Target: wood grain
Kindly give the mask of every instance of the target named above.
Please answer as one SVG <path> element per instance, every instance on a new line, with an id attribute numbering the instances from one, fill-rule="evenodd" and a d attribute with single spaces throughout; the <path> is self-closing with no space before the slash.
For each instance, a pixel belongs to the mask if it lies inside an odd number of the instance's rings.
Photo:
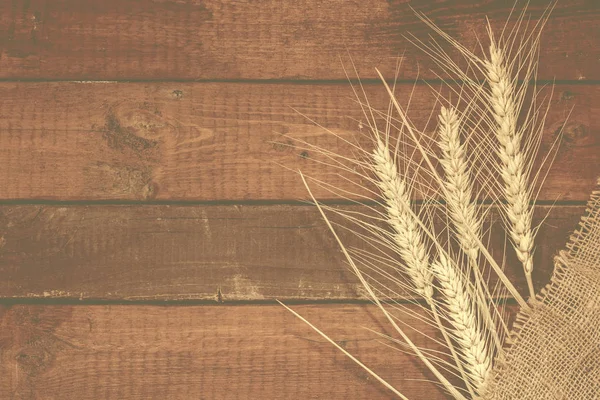
<path id="1" fill-rule="evenodd" d="M 404 54 L 405 60 L 400 78 L 408 79 L 436 77 L 429 69 L 433 66 L 428 57 L 416 50 L 404 37 L 410 33 L 425 41 L 430 32 L 415 16 L 409 5 L 426 14 L 468 48 L 475 48 L 477 37 L 485 39 L 485 16 L 489 17 L 496 28 L 501 29 L 514 3 L 501 0 L 472 1 L 466 0 L 409 2 L 405 0 L 323 1 L 284 2 L 273 0 L 234 2 L 219 0 L 202 1 L 198 0 L 98 0 L 82 2 L 78 0 L 14 0 L 0 3 L 0 77 L 12 79 L 125 80 L 137 79 L 152 80 L 277 79 L 345 79 L 338 56 L 348 54 L 353 58 L 362 78 L 374 78 L 376 66 L 392 77 L 397 57 Z M 547 24 L 541 45 L 539 78 L 550 80 L 600 80 L 600 31 L 597 22 L 600 11 L 596 0 L 572 0 L 557 4 Z M 532 23 L 536 22 L 550 2 L 546 0 L 529 1 Z"/>
<path id="2" fill-rule="evenodd" d="M 0 391 L 13 399 L 145 399 L 356 399 L 391 399 L 395 397 L 339 351 L 279 305 L 247 306 L 207 306 L 173 307 L 147 306 L 20 306 L 0 307 Z M 432 379 L 411 356 L 379 343 L 380 338 L 362 327 L 390 334 L 387 323 L 373 306 L 341 305 L 293 306 L 295 310 L 324 331 L 334 340 L 411 398 L 435 400 L 446 398 L 434 385 L 419 379 Z M 422 336 L 409 330 L 409 334 L 417 345 L 439 349 Z M 436 337 L 431 328 L 406 315 L 403 320 Z"/>
<path id="3" fill-rule="evenodd" d="M 364 304 L 364 292 L 347 267 L 333 238 L 314 207 L 280 204 L 308 197 L 296 170 L 346 189 L 346 182 L 334 169 L 319 164 L 320 155 L 299 145 L 299 141 L 349 155 L 345 140 L 356 136 L 362 116 L 341 67 L 352 59 L 362 80 L 376 78 L 374 66 L 392 79 L 399 55 L 403 55 L 400 92 L 410 94 L 413 79 L 436 79 L 439 69 L 404 38 L 408 33 L 425 40 L 429 32 L 408 7 L 422 11 L 469 48 L 485 35 L 484 17 L 501 28 L 513 4 L 501 0 L 411 1 L 405 0 L 326 1 L 120 0 L 16 0 L 0 2 L 0 293 L 0 399 L 392 399 L 392 394 L 272 300 L 310 302 L 293 307 L 412 399 L 446 399 L 414 357 L 388 348 L 363 326 L 389 334 L 388 325 L 373 306 Z M 534 281 L 537 290 L 549 281 L 553 257 L 574 230 L 600 169 L 600 7 L 593 0 L 576 0 L 558 3 L 542 36 L 538 79 L 563 81 L 555 89 L 540 151 L 546 152 L 562 129 L 564 134 L 553 167 L 538 198 L 546 203 L 559 199 L 558 207 L 538 206 L 534 223 L 542 223 L 536 242 Z M 422 127 L 436 101 L 421 82 L 410 106 L 411 118 Z M 388 95 L 371 80 L 365 91 L 372 105 L 385 110 Z M 523 293 L 526 285 L 512 251 L 507 258 L 507 274 Z M 490 240 L 492 253 L 499 258 L 505 246 L 502 230 L 494 223 Z M 413 316 L 403 315 L 401 320 L 434 337 L 433 329 Z M 537 22 L 548 0 L 531 0 L 531 22 Z M 366 244 L 344 230 L 340 233 L 345 243 L 365 249 Z M 339 197 L 315 188 L 317 198 L 339 201 Z M 410 335 L 420 347 L 433 343 L 411 331 Z M 493 209 L 485 226 L 499 218 Z M 356 210 L 356 206 L 338 205 L 337 209 Z"/>
<path id="4" fill-rule="evenodd" d="M 337 245 L 315 207 L 277 205 L 263 206 L 147 206 L 0 206 L 0 296 L 6 299 L 19 298 L 126 300 L 157 300 L 162 301 L 192 299 L 230 302 L 240 300 L 248 301 L 282 299 L 335 300 L 364 299 L 360 284 L 347 267 Z M 552 258 L 565 244 L 583 212 L 584 206 L 557 206 L 551 210 L 546 206 L 536 208 L 535 225 L 548 215 L 536 238 L 534 278 L 537 289 L 548 283 L 553 266 Z M 521 268 L 511 251 L 507 259 L 507 273 L 517 287 L 524 290 L 525 284 Z M 501 227 L 496 223 L 490 241 L 490 251 L 500 259 L 505 244 Z M 344 231 L 339 232 L 347 246 L 370 249 L 364 241 Z M 345 206 L 345 211 L 359 211 L 356 206 Z M 497 220 L 497 215 L 491 211 L 488 220 Z M 405 290 L 397 296 L 407 296 Z"/>
<path id="5" fill-rule="evenodd" d="M 297 144 L 302 140 L 328 150 L 350 155 L 353 150 L 342 142 L 358 136 L 358 120 L 364 120 L 349 85 L 255 84 L 211 83 L 59 83 L 0 83 L 3 117 L 0 121 L 0 199 L 117 200 L 292 200 L 307 198 L 307 192 L 295 171 L 300 169 L 306 174 L 346 189 L 356 189 L 337 174 L 338 170 L 314 162 L 321 159 L 313 150 L 305 151 Z M 600 87 L 588 85 L 557 85 L 546 121 L 541 154 L 547 153 L 557 134 L 564 127 L 563 140 L 539 200 L 586 200 L 600 172 Z M 411 100 L 410 114 L 417 126 L 424 127 L 435 104 L 435 97 L 427 87 L 420 86 Z M 381 85 L 368 85 L 365 91 L 374 108 L 386 109 L 388 98 Z M 413 85 L 402 85 L 397 89 L 402 102 L 406 102 Z M 318 198 L 336 198 L 330 192 L 314 189 Z M 338 139 L 323 128 L 330 129 L 344 139 Z"/>

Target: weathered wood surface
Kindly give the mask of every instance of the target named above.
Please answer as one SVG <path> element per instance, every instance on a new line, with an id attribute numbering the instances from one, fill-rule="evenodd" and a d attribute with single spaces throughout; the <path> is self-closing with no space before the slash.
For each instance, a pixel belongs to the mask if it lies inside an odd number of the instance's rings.
<path id="1" fill-rule="evenodd" d="M 0 392 L 5 399 L 100 399 L 293 399 L 391 399 L 396 397 L 280 305 L 167 307 L 153 306 L 43 306 L 19 305 L 0 308 Z M 444 396 L 432 383 L 419 381 L 424 378 L 432 379 L 413 357 L 380 343 L 381 338 L 362 327 L 392 334 L 385 320 L 372 305 L 312 305 L 292 307 L 412 399 L 444 400 Z M 409 334 L 418 346 L 432 345 L 426 338 L 409 330 Z M 418 324 L 417 319 L 405 316 L 407 324 Z M 435 334 L 430 327 L 418 326 L 427 334 Z"/>
<path id="2" fill-rule="evenodd" d="M 335 173 L 340 172 L 314 162 L 315 152 L 295 147 L 300 139 L 328 150 L 350 155 L 351 149 L 322 128 L 332 129 L 347 140 L 358 134 L 358 120 L 365 121 L 348 85 L 239 84 L 229 83 L 93 83 L 85 84 L 59 82 L 55 83 L 0 83 L 3 116 L 0 120 L 0 199 L 125 200 L 293 200 L 307 197 L 307 192 L 294 170 L 301 169 L 306 174 L 344 188 L 353 188 Z M 586 200 L 600 171 L 600 87 L 589 85 L 557 85 L 554 90 L 553 103 L 547 117 L 541 154 L 546 153 L 561 128 L 565 126 L 563 142 L 539 199 L 546 200 Z M 409 112 L 418 127 L 423 127 L 434 107 L 435 97 L 425 85 L 414 93 Z M 385 109 L 388 97 L 381 85 L 367 85 L 366 93 L 373 106 Z M 408 83 L 397 89 L 402 102 L 412 88 Z M 317 198 L 332 198 L 332 193 L 316 189 Z M 324 126 L 318 127 L 291 107 Z"/>
<path id="3" fill-rule="evenodd" d="M 41 0 L 13 0 L 0 3 L 0 78 L 96 80 L 144 79 L 148 80 L 281 79 L 345 79 L 338 56 L 348 52 L 353 58 L 363 78 L 375 77 L 374 67 L 381 67 L 389 76 L 393 76 L 396 58 L 406 51 L 402 78 L 416 78 L 419 64 L 421 77 L 433 77 L 431 61 L 404 38 L 409 32 L 424 40 L 430 32 L 415 16 L 409 5 L 426 14 L 468 48 L 476 47 L 476 38 L 485 38 L 485 16 L 489 16 L 494 26 L 501 29 L 514 4 L 503 0 L 418 2 L 373 0 L 363 1 L 322 1 L 284 2 L 273 0 L 239 2 L 187 0 L 142 0 L 47 1 Z M 596 0 L 573 0 L 558 3 L 547 24 L 541 45 L 539 77 L 545 79 L 600 80 L 600 29 L 598 23 L 600 8 Z M 528 1 L 534 24 L 550 2 L 546 0 Z"/>
<path id="4" fill-rule="evenodd" d="M 48 298 L 126 300 L 169 300 L 200 299 L 217 301 L 290 299 L 337 300 L 365 298 L 359 282 L 348 269 L 337 245 L 315 207 L 282 205 L 259 206 L 4 206 L 0 207 L 0 276 L 0 298 Z M 584 206 L 555 206 L 539 231 L 536 242 L 534 278 L 538 289 L 547 283 L 553 266 L 552 259 L 565 244 L 583 212 Z M 523 289 L 525 285 L 520 265 L 511 250 L 507 260 L 507 272 L 518 288 Z M 490 247 L 492 254 L 501 257 L 504 241 L 501 227 L 497 224 L 493 231 Z M 340 231 L 341 236 L 347 245 L 367 249 L 367 245 L 353 235 Z M 547 206 L 537 208 L 535 224 L 539 223 L 549 210 Z M 345 210 L 357 210 L 346 205 Z M 498 219 L 492 212 L 490 218 Z"/>
<path id="5" fill-rule="evenodd" d="M 0 219 L 0 345 L 0 399 L 391 399 L 393 395 L 279 305 L 267 304 L 274 299 L 347 303 L 294 305 L 297 310 L 411 398 L 445 399 L 413 356 L 390 350 L 362 326 L 389 333 L 388 325 L 374 307 L 350 302 L 365 299 L 356 278 L 348 271 L 338 247 L 314 207 L 275 204 L 307 197 L 299 178 L 279 164 L 344 187 L 344 181 L 313 161 L 319 156 L 294 144 L 299 139 L 335 151 L 347 151 L 341 142 L 291 109 L 297 110 L 345 138 L 353 136 L 362 117 L 345 80 L 340 54 L 348 67 L 351 56 L 362 79 L 375 78 L 374 66 L 392 78 L 398 57 L 406 50 L 399 79 L 434 78 L 433 64 L 403 37 L 410 32 L 424 40 L 430 31 L 415 18 L 406 0 L 280 2 L 273 0 L 239 2 L 187 0 L 13 0 L 0 3 L 0 203 Z M 541 44 L 539 79 L 580 82 L 556 86 L 541 151 L 546 151 L 563 125 L 565 135 L 540 200 L 586 201 L 600 169 L 600 8 L 595 0 L 560 1 L 549 20 Z M 409 2 L 470 47 L 484 34 L 486 14 L 497 27 L 507 18 L 512 3 L 501 0 L 455 1 Z M 554 208 L 538 232 L 534 276 L 537 290 L 549 281 L 553 258 L 577 223 L 584 207 L 564 202 Z M 411 115 L 419 125 L 428 118 L 435 98 L 420 89 L 412 100 Z M 370 101 L 378 108 L 386 107 L 387 96 L 378 84 L 365 87 Z M 522 292 L 526 285 L 511 251 L 507 273 Z M 500 229 L 493 229 L 491 251 L 498 256 L 504 246 Z M 531 1 L 534 23 L 547 5 L 546 0 Z M 403 320 L 430 334 L 432 328 L 406 315 Z M 147 204 L 112 205 L 93 203 L 104 199 L 112 202 L 141 201 Z M 237 205 L 193 204 L 204 200 L 241 202 Z M 78 202 L 51 206 L 46 200 L 73 200 Z M 246 200 L 268 200 L 268 206 L 247 205 Z M 541 206 L 534 219 L 539 223 L 549 207 Z M 352 236 L 341 233 L 347 243 L 364 247 Z M 189 203 L 150 205 L 146 203 L 181 200 Z M 134 300 L 166 305 L 118 304 Z M 327 192 L 315 190 L 317 198 L 332 198 Z M 426 345 L 425 339 L 415 337 L 417 345 Z"/>

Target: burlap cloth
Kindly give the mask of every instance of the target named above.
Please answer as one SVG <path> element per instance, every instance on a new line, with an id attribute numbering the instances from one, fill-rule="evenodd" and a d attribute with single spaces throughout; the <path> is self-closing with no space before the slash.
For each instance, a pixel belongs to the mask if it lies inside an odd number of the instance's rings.
<path id="1" fill-rule="evenodd" d="M 555 257 L 555 269 L 551 281 L 538 296 L 538 302 L 530 311 L 522 310 L 518 315 L 510 342 L 504 357 L 495 366 L 492 379 L 482 399 L 544 400 L 549 399 L 600 399 L 600 178 L 597 190 L 593 192 L 578 229 L 571 237 L 566 247 Z"/>

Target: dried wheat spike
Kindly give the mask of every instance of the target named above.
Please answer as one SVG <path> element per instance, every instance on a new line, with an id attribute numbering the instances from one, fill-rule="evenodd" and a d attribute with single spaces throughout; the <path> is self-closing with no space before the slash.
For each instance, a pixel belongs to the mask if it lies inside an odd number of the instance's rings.
<path id="1" fill-rule="evenodd" d="M 480 394 L 485 387 L 491 368 L 490 344 L 483 333 L 483 329 L 477 318 L 476 305 L 473 301 L 473 295 L 463 276 L 444 254 L 440 254 L 439 259 L 432 263 L 432 268 L 440 286 L 450 323 L 454 329 L 454 337 L 458 344 L 464 361 L 464 367 L 471 380 L 476 391 Z"/>
<path id="2" fill-rule="evenodd" d="M 438 143 L 442 153 L 440 161 L 444 169 L 444 184 L 446 188 L 446 199 L 450 216 L 454 225 L 462 250 L 468 255 L 469 259 L 476 263 L 479 250 L 479 243 L 477 235 L 479 234 L 481 225 L 480 221 L 476 216 L 476 208 L 472 200 L 472 185 L 467 161 L 465 144 L 461 144 L 459 120 L 457 113 L 453 108 L 442 107 L 439 117 L 439 138 Z"/>
<path id="3" fill-rule="evenodd" d="M 394 231 L 394 242 L 398 247 L 398 252 L 406 264 L 406 273 L 410 276 L 417 292 L 430 302 L 433 295 L 432 274 L 429 270 L 429 262 L 427 252 L 418 223 L 414 219 L 413 215 L 410 211 L 411 199 L 405 182 L 399 177 L 396 164 L 392 158 L 389 149 L 382 141 L 378 139 L 377 145 L 372 154 L 372 167 L 378 179 L 377 184 L 384 200 L 387 213 L 387 221 Z"/>
<path id="4" fill-rule="evenodd" d="M 516 253 L 523 266 L 527 280 L 531 298 L 535 297 L 531 276 L 533 267 L 533 261 L 532 257 L 533 245 L 532 216 L 533 210 L 529 203 L 531 196 L 527 186 L 527 179 L 525 153 L 521 150 L 522 134 L 517 128 L 517 106 L 514 99 L 515 89 L 501 50 L 492 40 L 489 60 L 485 62 L 486 72 L 491 94 L 491 105 L 496 126 L 495 134 L 499 144 L 497 152 L 502 164 L 500 170 L 504 185 L 504 195 L 506 199 L 506 213 L 510 224 L 509 229 Z"/>

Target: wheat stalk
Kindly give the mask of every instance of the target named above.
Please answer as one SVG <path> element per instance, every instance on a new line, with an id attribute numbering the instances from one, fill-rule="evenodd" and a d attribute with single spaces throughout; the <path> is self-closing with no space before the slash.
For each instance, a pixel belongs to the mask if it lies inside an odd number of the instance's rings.
<path id="1" fill-rule="evenodd" d="M 447 379 L 433 364 L 418 346 L 416 346 L 383 305 L 378 296 L 365 278 L 363 273 L 358 267 L 334 229 L 322 208 L 313 195 L 302 173 L 300 173 L 303 182 L 308 191 L 310 196 L 340 247 L 348 263 L 358 278 L 371 299 L 382 312 L 397 333 L 398 332 L 409 347 L 414 353 L 434 375 L 448 392 L 457 400 L 467 400 Z M 329 342 L 334 342 L 319 330 L 318 333 L 325 337 Z M 303 318 L 303 321 L 310 325 L 314 330 L 316 328 Z M 363 366 L 355 357 L 350 357 L 356 362 Z M 378 381 L 386 382 L 384 380 L 377 376 Z M 398 394 L 401 398 L 405 398 L 402 394 Z M 441 326 L 442 333 L 445 333 Z M 389 384 L 384 383 L 387 387 Z M 348 355 L 350 353 L 344 352 Z"/>
<path id="2" fill-rule="evenodd" d="M 436 169 L 427 150 L 426 151 L 416 134 L 415 130 L 410 123 L 405 112 L 398 102 L 392 90 L 385 80 L 378 68 L 375 69 L 381 80 L 383 85 L 390 96 L 390 100 L 398 114 L 403 125 L 408 132 L 416 148 L 422 156 L 428 168 L 431 175 L 439 185 L 440 192 L 445 198 L 449 197 L 445 186 L 442 179 Z M 477 240 L 478 246 L 481 253 L 500 279 L 508 291 L 523 309 L 529 309 L 530 307 L 525 301 L 518 291 L 478 237 Z"/>
<path id="3" fill-rule="evenodd" d="M 463 276 L 444 254 L 440 254 L 438 259 L 432 263 L 432 269 L 439 284 L 447 310 L 449 321 L 455 330 L 454 335 L 457 342 L 460 346 L 467 372 L 477 392 L 481 393 L 485 387 L 491 368 L 491 352 L 482 327 L 477 318 L 476 307 L 474 307 L 474 297 L 469 285 L 465 281 Z"/>
<path id="4" fill-rule="evenodd" d="M 405 396 L 390 384 L 369 368 L 345 349 L 343 347 L 333 340 L 314 325 L 296 312 L 281 302 L 282 301 L 277 300 L 277 302 L 310 327 L 326 340 L 348 357 L 386 387 L 402 400 L 407 400 L 409 399 Z"/>
<path id="5" fill-rule="evenodd" d="M 507 330 L 504 319 L 492 300 L 497 291 L 488 287 L 485 268 L 490 267 L 524 311 L 530 307 L 503 271 L 503 264 L 494 259 L 482 241 L 482 213 L 476 203 L 472 175 L 482 184 L 481 189 L 495 201 L 503 197 L 507 203 L 503 207 L 506 229 L 526 274 L 530 295 L 535 296 L 531 278 L 533 249 L 532 206 L 533 190 L 529 185 L 533 159 L 540 141 L 523 135 L 537 129 L 538 110 L 532 106 L 519 130 L 517 120 L 527 92 L 527 84 L 517 84 L 516 75 L 524 71 L 526 81 L 535 75 L 539 36 L 535 36 L 536 29 L 545 23 L 546 17 L 535 26 L 530 36 L 518 35 L 524 13 L 518 16 L 516 29 L 506 37 L 504 30 L 496 43 L 488 26 L 491 42 L 488 57 L 480 57 L 444 33 L 425 17 L 421 17 L 465 57 L 469 68 L 461 70 L 440 47 L 422 47 L 447 71 L 457 74 L 462 83 L 459 90 L 449 89 L 469 104 L 462 112 L 453 106 L 443 107 L 439 116 L 437 142 L 441 150 L 440 158 L 421 141 L 427 129 L 418 130 L 408 118 L 408 109 L 400 106 L 392 90 L 378 70 L 378 74 L 390 98 L 387 115 L 358 100 L 370 126 L 369 135 L 374 147 L 367 149 L 357 143 L 348 143 L 363 156 L 356 160 L 319 151 L 327 158 L 326 164 L 359 177 L 361 190 L 355 192 L 339 188 L 343 198 L 369 199 L 380 196 L 384 210 L 371 208 L 375 216 L 357 212 L 330 210 L 343 215 L 358 228 L 355 234 L 376 248 L 375 254 L 345 248 L 323 210 L 328 207 L 319 205 L 301 173 L 304 183 L 352 269 L 370 297 L 409 348 L 427 367 L 455 399 L 464 399 L 463 389 L 452 386 L 445 375 L 461 376 L 472 399 L 480 397 L 490 382 L 493 356 L 502 356 L 503 341 L 496 330 L 496 322 Z M 421 305 L 427 312 L 421 321 L 437 325 L 455 362 L 446 361 L 449 354 L 423 350 L 416 346 L 398 324 L 403 322 L 395 313 L 403 307 L 393 299 L 402 293 L 393 286 L 407 287 L 425 300 Z M 442 230 L 453 235 L 463 252 L 458 255 L 442 245 L 433 228 L 434 209 L 422 208 L 418 216 L 410 205 L 413 188 L 423 193 L 425 200 L 438 204 L 441 197 L 446 203 L 447 222 L 454 227 Z M 483 139 L 484 149 L 474 157 L 483 164 L 478 171 L 467 155 L 467 145 L 460 142 L 461 131 L 470 133 L 470 139 Z M 401 398 L 405 397 L 371 370 L 340 348 L 347 355 Z M 390 126 L 398 130 L 400 135 L 406 134 L 410 142 L 399 139 L 390 146 Z M 385 118 L 387 125 L 384 134 L 377 129 L 375 116 Z M 400 265 L 409 279 L 402 283 L 395 275 Z M 428 177 L 424 191 L 419 187 L 420 177 L 413 177 L 412 173 Z M 321 188 L 332 189 L 324 182 L 313 179 Z M 421 154 L 422 162 L 413 160 L 414 153 Z M 476 77 L 483 73 L 487 80 L 481 83 Z M 335 345 L 322 331 L 310 326 Z M 377 190 L 371 186 L 363 187 L 365 181 L 374 184 Z M 435 288 L 439 290 L 441 299 L 434 295 Z M 498 316 L 496 320 L 491 313 L 492 307 Z M 444 170 L 440 175 L 437 160 Z M 532 176 L 532 188 L 538 178 Z M 389 226 L 381 229 L 381 221 Z M 490 130 L 496 134 L 488 139 Z M 391 115 L 395 109 L 397 118 Z"/>
<path id="6" fill-rule="evenodd" d="M 489 50 L 490 54 L 489 60 L 485 63 L 487 79 L 490 87 L 490 103 L 496 125 L 495 133 L 498 143 L 497 153 L 502 164 L 500 170 L 501 176 L 504 183 L 504 195 L 507 203 L 506 208 L 507 217 L 510 223 L 509 232 L 518 258 L 521 262 L 525 273 L 531 299 L 536 298 L 532 280 L 533 260 L 532 256 L 533 246 L 532 216 L 533 210 L 530 206 L 530 193 L 527 187 L 526 156 L 521 148 L 522 136 L 523 132 L 517 129 L 518 108 L 513 97 L 516 89 L 512 81 L 502 50 L 496 44 L 490 32 L 492 40 Z"/>

